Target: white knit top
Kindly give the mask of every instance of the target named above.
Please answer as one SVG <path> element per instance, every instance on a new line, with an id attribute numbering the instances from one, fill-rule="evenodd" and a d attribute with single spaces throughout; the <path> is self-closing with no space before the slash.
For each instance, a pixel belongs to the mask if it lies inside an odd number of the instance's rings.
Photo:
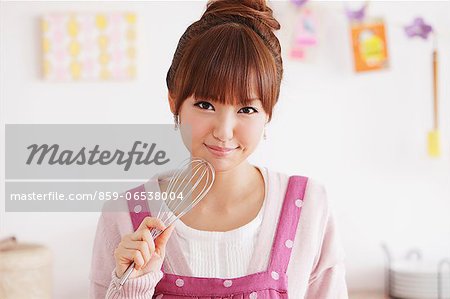
<path id="1" fill-rule="evenodd" d="M 224 232 L 197 230 L 186 225 L 181 221 L 177 221 L 176 229 L 174 232 L 178 235 L 179 245 L 185 256 L 193 275 L 197 277 L 208 277 L 229 278 L 243 276 L 247 274 L 251 258 L 254 253 L 254 249 L 261 226 L 267 195 L 266 191 L 263 205 L 255 218 L 247 224 L 236 229 Z M 267 190 L 267 178 L 266 169 L 259 168 L 264 178 L 265 186 L 265 190 Z"/>

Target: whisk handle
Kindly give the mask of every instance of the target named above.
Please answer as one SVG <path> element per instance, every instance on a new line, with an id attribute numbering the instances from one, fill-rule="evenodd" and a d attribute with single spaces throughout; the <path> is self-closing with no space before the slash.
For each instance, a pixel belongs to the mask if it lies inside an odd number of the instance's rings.
<path id="1" fill-rule="evenodd" d="M 132 273 L 134 269 L 135 264 L 133 261 L 128 267 L 122 276 L 119 282 L 119 290 L 123 285 L 126 281 L 127 281 L 129 277 Z"/>

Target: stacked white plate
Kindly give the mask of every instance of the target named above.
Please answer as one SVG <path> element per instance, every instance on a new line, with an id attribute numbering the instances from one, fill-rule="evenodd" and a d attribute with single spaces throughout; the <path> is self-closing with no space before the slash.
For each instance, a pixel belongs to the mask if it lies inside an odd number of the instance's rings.
<path id="1" fill-rule="evenodd" d="M 407 261 L 400 261 L 392 263 L 390 270 L 390 295 L 396 298 L 409 299 L 438 299 L 438 263 L 433 263 L 417 260 Z M 441 299 L 450 299 L 450 275 L 448 267 L 444 267 L 444 272 L 441 276 Z"/>

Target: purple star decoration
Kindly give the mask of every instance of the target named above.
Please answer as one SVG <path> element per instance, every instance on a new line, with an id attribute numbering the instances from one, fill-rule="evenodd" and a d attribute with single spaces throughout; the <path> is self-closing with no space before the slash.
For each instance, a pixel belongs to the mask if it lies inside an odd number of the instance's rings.
<path id="1" fill-rule="evenodd" d="M 367 1 L 362 7 L 356 10 L 352 10 L 346 6 L 345 9 L 346 15 L 350 21 L 357 21 L 361 22 L 365 17 L 367 6 Z"/>
<path id="2" fill-rule="evenodd" d="M 303 6 L 308 0 L 291 0 L 292 3 L 299 7 Z"/>
<path id="3" fill-rule="evenodd" d="M 423 18 L 418 17 L 414 19 L 413 24 L 409 25 L 410 26 L 405 26 L 405 31 L 408 37 L 412 38 L 416 36 L 418 36 L 424 39 L 427 39 L 429 34 L 433 31 L 433 27 L 429 25 L 424 22 Z"/>

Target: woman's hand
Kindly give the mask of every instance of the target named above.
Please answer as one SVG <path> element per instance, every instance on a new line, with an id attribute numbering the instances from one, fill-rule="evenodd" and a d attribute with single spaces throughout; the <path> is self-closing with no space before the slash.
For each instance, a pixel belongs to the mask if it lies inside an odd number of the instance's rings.
<path id="1" fill-rule="evenodd" d="M 114 253 L 116 264 L 116 274 L 120 279 L 130 264 L 134 261 L 135 265 L 135 269 L 129 278 L 137 277 L 145 274 L 151 271 L 160 271 L 165 255 L 165 247 L 170 236 L 174 228 L 173 224 L 154 240 L 151 235 L 151 229 L 154 228 L 161 230 L 165 230 L 165 227 L 161 220 L 153 217 L 146 217 L 135 232 L 131 234 L 124 235 Z"/>

